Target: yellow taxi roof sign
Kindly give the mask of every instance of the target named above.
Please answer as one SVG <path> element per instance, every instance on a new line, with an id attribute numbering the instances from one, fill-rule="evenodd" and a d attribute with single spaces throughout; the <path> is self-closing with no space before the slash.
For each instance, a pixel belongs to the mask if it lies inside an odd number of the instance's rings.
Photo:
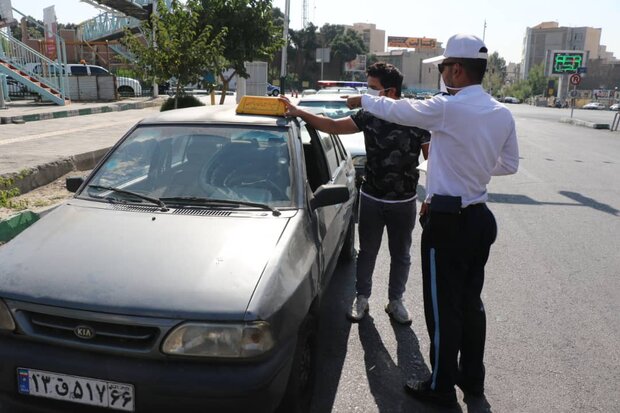
<path id="1" fill-rule="evenodd" d="M 267 115 L 276 116 L 284 116 L 286 109 L 285 104 L 276 97 L 248 96 L 243 96 L 236 109 L 236 113 L 241 114 Z"/>

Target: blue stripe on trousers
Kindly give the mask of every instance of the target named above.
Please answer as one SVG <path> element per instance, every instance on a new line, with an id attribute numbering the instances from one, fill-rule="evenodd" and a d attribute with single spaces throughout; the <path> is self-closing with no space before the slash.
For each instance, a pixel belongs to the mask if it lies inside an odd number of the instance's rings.
<path id="1" fill-rule="evenodd" d="M 431 386 L 432 391 L 436 389 L 436 381 L 439 368 L 439 345 L 440 341 L 439 318 L 439 313 L 437 295 L 436 263 L 435 260 L 435 248 L 430 248 L 430 261 L 431 283 L 431 290 L 434 319 L 434 343 L 435 361 L 433 371 Z"/>

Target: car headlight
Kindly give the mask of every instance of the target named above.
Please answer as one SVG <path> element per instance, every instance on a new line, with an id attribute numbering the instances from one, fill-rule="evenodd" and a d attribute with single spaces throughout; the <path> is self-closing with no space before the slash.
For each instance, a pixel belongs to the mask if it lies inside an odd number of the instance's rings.
<path id="1" fill-rule="evenodd" d="M 0 298 L 0 330 L 14 331 L 16 326 L 10 311 L 4 302 Z"/>
<path id="2" fill-rule="evenodd" d="M 364 167 L 366 164 L 366 156 L 357 156 L 352 159 L 354 167 Z"/>
<path id="3" fill-rule="evenodd" d="M 245 324 L 188 323 L 181 325 L 175 328 L 164 341 L 162 348 L 163 353 L 171 355 L 203 357 L 242 358 L 257 356 L 270 350 L 273 346 L 274 342 L 269 324 L 265 322 L 256 322 Z"/>

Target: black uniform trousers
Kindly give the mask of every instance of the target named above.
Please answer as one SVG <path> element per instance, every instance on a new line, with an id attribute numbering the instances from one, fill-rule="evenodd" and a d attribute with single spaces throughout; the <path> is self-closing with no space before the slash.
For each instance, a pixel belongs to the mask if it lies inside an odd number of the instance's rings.
<path id="1" fill-rule="evenodd" d="M 480 296 L 484 281 L 484 268 L 488 258 L 491 244 L 496 240 L 497 228 L 494 216 L 484 203 L 471 205 L 455 213 L 434 212 L 431 199 L 430 211 L 423 228 L 421 247 L 425 317 L 431 344 L 430 351 L 430 359 L 432 367 L 431 390 L 454 392 L 454 386 L 457 380 L 469 388 L 483 390 L 485 373 L 483 359 L 486 331 L 486 318 L 483 304 Z"/>

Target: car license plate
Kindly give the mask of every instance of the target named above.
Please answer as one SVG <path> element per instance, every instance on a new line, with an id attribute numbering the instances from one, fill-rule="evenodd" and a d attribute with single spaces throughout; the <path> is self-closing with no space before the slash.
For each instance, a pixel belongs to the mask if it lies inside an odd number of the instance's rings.
<path id="1" fill-rule="evenodd" d="M 25 368 L 17 368 L 18 390 L 20 394 L 35 396 L 79 403 L 125 411 L 134 411 L 134 389 L 133 385 L 49 372 Z"/>

